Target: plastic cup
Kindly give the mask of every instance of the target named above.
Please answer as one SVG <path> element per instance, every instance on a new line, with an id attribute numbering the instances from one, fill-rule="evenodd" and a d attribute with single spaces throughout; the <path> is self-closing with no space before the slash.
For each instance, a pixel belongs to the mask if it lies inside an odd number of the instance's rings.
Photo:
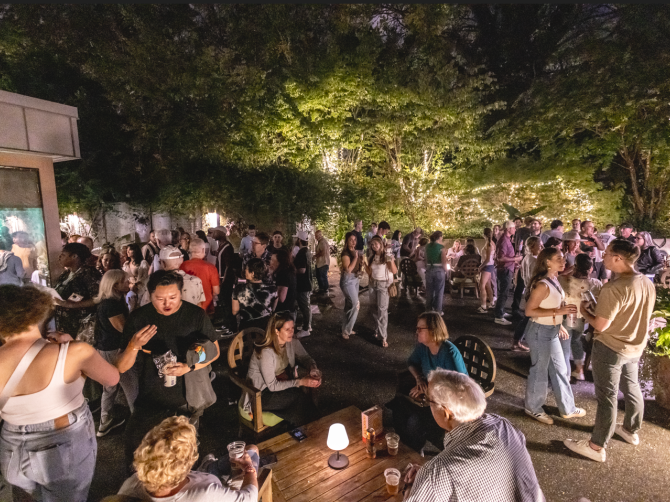
<path id="1" fill-rule="evenodd" d="M 177 377 L 175 376 L 168 375 L 164 375 L 164 386 L 167 387 L 172 387 L 176 385 Z"/>
<path id="2" fill-rule="evenodd" d="M 394 468 L 389 468 L 384 471 L 386 481 L 386 485 L 387 489 L 389 495 L 397 495 L 399 491 L 399 487 L 401 474 L 399 470 Z"/>
<path id="3" fill-rule="evenodd" d="M 312 369 L 310 372 L 310 378 L 315 379 L 320 381 L 322 378 L 322 372 L 318 369 Z"/>
<path id="4" fill-rule="evenodd" d="M 237 441 L 231 443 L 227 445 L 228 450 L 230 459 L 239 459 L 244 455 L 246 443 L 241 441 Z"/>
<path id="5" fill-rule="evenodd" d="M 387 444 L 387 450 L 390 456 L 395 456 L 398 454 L 399 442 L 399 438 L 398 434 L 393 433 L 389 433 L 385 436 Z"/>

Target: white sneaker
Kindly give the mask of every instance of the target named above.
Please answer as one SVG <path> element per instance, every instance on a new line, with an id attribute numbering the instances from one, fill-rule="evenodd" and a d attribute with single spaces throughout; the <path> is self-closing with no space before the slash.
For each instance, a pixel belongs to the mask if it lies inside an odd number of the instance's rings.
<path id="1" fill-rule="evenodd" d="M 616 424 L 614 433 L 624 440 L 626 442 L 633 445 L 639 445 L 639 437 L 637 433 L 631 433 L 625 430 L 621 424 Z"/>
<path id="2" fill-rule="evenodd" d="M 482 306 L 481 305 L 477 311 L 479 313 L 485 314 L 489 312 L 488 311 L 486 307 Z"/>
<path id="3" fill-rule="evenodd" d="M 586 415 L 586 411 L 584 409 L 580 408 L 576 408 L 574 412 L 570 414 L 566 415 L 561 415 L 563 419 L 568 419 L 582 417 Z"/>
<path id="4" fill-rule="evenodd" d="M 606 462 L 606 452 L 604 448 L 601 448 L 598 452 L 591 448 L 589 439 L 580 440 L 564 439 L 564 445 L 569 449 L 574 452 L 597 462 Z"/>
<path id="5" fill-rule="evenodd" d="M 554 423 L 553 419 L 547 414 L 543 412 L 541 413 L 534 413 L 526 409 L 525 408 L 525 413 L 529 416 L 542 423 L 549 425 L 553 425 Z"/>
<path id="6" fill-rule="evenodd" d="M 504 318 L 509 319 L 513 318 L 513 315 L 508 313 L 504 313 L 503 316 Z"/>
<path id="7" fill-rule="evenodd" d="M 498 324 L 505 325 L 505 326 L 513 324 L 510 321 L 504 318 L 495 318 L 494 322 Z"/>
<path id="8" fill-rule="evenodd" d="M 311 334 L 311 332 L 310 331 L 302 330 L 298 332 L 296 336 L 298 339 L 310 336 Z"/>

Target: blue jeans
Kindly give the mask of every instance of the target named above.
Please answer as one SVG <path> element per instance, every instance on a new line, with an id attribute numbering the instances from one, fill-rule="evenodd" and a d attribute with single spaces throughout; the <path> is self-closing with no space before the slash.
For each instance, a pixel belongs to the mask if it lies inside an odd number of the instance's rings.
<path id="1" fill-rule="evenodd" d="M 440 265 L 428 265 L 426 269 L 426 300 L 425 307 L 427 311 L 431 311 L 442 312 L 445 283 L 445 269 Z"/>
<path id="2" fill-rule="evenodd" d="M 494 315 L 497 320 L 503 318 L 505 306 L 508 298 L 509 292 L 513 277 L 513 271 L 506 268 L 502 270 L 498 269 L 496 274 L 498 287 L 497 296 L 497 300 L 494 311 Z"/>
<path id="3" fill-rule="evenodd" d="M 560 340 L 561 345 L 564 353 L 568 376 L 571 372 L 571 366 L 570 364 L 571 354 L 574 361 L 583 361 L 584 359 L 585 353 L 583 345 L 583 330 L 571 328 L 567 326 L 567 320 L 562 324 L 571 337 L 565 340 Z"/>
<path id="4" fill-rule="evenodd" d="M 531 320 L 528 324 L 525 334 L 526 341 L 530 349 L 531 363 L 527 384 L 525 399 L 525 408 L 532 413 L 543 413 L 543 406 L 546 401 L 549 380 L 550 378 L 560 415 L 569 415 L 575 411 L 574 398 L 567 373 L 564 354 L 558 336 L 560 325 L 542 325 Z"/>
<path id="5" fill-rule="evenodd" d="M 311 328 L 311 323 L 312 317 L 310 300 L 311 292 L 307 291 L 308 292 L 297 292 L 297 300 L 298 306 L 302 314 L 302 329 L 305 331 L 309 331 Z"/>
<path id="6" fill-rule="evenodd" d="M 53 420 L 39 424 L 20 426 L 4 423 L 0 437 L 0 472 L 10 484 L 27 492 L 33 499 L 44 502 L 86 502 L 96 464 L 97 448 L 94 424 L 88 405 L 84 404 L 69 414 L 71 425 L 60 429 L 54 429 Z"/>
<path id="7" fill-rule="evenodd" d="M 375 323 L 375 333 L 382 337 L 383 341 L 387 339 L 388 313 L 389 300 L 388 287 L 394 282 L 391 280 L 380 281 L 371 279 L 369 291 L 370 295 L 373 319 Z"/>
<path id="8" fill-rule="evenodd" d="M 327 292 L 329 287 L 328 279 L 328 275 L 329 265 L 327 264 L 322 267 L 315 268 L 316 273 L 316 277 L 319 289 L 319 292 Z"/>
<path id="9" fill-rule="evenodd" d="M 644 411 L 644 399 L 641 392 L 638 379 L 638 367 L 639 357 L 629 358 L 622 356 L 600 342 L 596 340 L 593 345 L 591 360 L 597 401 L 597 408 L 594 427 L 591 438 L 591 442 L 604 448 L 613 434 L 616 422 L 619 386 L 623 393 L 625 402 L 624 429 L 630 432 L 635 433 L 641 429 Z"/>
<path id="10" fill-rule="evenodd" d="M 351 333 L 355 324 L 360 307 L 360 304 L 358 295 L 359 289 L 359 278 L 352 274 L 343 271 L 340 281 L 340 287 L 345 298 L 344 315 L 342 326 L 342 332 L 348 335 Z"/>

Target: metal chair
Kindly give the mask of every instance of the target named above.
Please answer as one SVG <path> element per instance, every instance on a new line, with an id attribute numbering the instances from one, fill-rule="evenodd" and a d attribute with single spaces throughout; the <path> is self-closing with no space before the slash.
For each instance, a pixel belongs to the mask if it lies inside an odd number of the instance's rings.
<path id="1" fill-rule="evenodd" d="M 417 269 L 415 262 L 408 258 L 404 257 L 400 263 L 400 270 L 402 274 L 402 286 L 416 296 L 418 288 L 422 286 L 422 281 Z"/>
<path id="2" fill-rule="evenodd" d="M 496 372 L 496 361 L 492 349 L 483 341 L 479 338 L 471 335 L 463 335 L 453 342 L 460 351 L 465 363 L 469 376 L 475 380 L 482 388 L 487 398 L 494 392 Z"/>

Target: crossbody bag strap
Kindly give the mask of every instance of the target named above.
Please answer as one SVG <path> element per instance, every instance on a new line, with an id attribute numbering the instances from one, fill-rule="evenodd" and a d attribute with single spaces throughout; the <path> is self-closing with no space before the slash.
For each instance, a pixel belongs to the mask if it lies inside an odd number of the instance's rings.
<path id="1" fill-rule="evenodd" d="M 48 343 L 40 337 L 27 351 L 10 377 L 0 395 L 0 413 L 4 407 L 25 374 L 28 368 L 42 348 Z"/>

